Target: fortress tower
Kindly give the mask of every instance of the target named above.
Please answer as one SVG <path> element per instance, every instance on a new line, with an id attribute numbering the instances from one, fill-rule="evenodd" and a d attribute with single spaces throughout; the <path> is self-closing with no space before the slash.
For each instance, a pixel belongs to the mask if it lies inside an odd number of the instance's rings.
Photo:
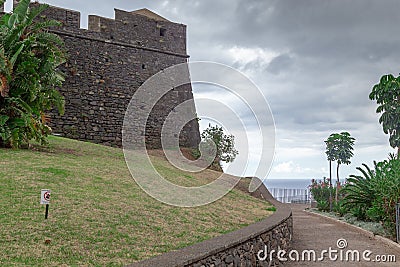
<path id="1" fill-rule="evenodd" d="M 186 25 L 174 23 L 146 9 L 142 9 L 131 12 L 115 9 L 115 20 L 94 15 L 89 16 L 88 30 L 80 29 L 80 12 L 55 7 L 51 7 L 42 14 L 46 19 L 55 19 L 61 22 L 62 26 L 51 31 L 57 34 L 64 40 L 69 57 L 68 62 L 61 67 L 66 75 L 66 81 L 60 90 L 66 101 L 65 115 L 59 117 L 55 112 L 51 116 L 51 126 L 54 133 L 58 133 L 65 137 L 109 145 L 121 146 L 121 133 L 124 115 L 128 104 L 135 91 L 150 77 L 160 71 L 173 65 L 187 62 L 188 58 L 186 51 Z M 146 133 L 136 131 L 137 137 L 145 135 L 148 148 L 160 148 L 161 127 L 165 117 L 179 104 L 193 97 L 191 85 L 189 84 L 174 89 L 162 98 L 153 109 L 146 126 Z M 197 145 L 200 140 L 199 127 L 197 121 L 193 120 L 185 126 L 179 135 L 180 146 L 193 147 Z"/>

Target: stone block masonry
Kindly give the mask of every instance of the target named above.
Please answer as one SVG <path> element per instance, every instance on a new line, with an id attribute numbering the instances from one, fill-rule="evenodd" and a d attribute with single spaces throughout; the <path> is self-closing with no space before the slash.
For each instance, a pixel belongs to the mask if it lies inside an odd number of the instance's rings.
<path id="1" fill-rule="evenodd" d="M 63 26 L 50 30 L 63 38 L 69 57 L 67 63 L 63 65 L 61 69 L 66 75 L 66 80 L 60 90 L 66 101 L 65 115 L 59 117 L 55 112 L 51 113 L 51 126 L 54 133 L 58 133 L 65 137 L 97 143 L 116 146 L 121 146 L 123 120 L 128 103 L 135 92 L 147 79 L 164 69 L 177 64 L 186 63 L 189 57 L 186 53 L 186 25 L 171 22 L 147 9 L 138 10 L 131 12 L 115 9 L 115 19 L 105 18 L 93 15 L 89 16 L 88 30 L 80 28 L 80 12 L 51 6 L 42 15 L 42 19 L 54 19 L 61 22 Z M 138 131 L 133 134 L 137 137 L 145 135 L 148 148 L 160 148 L 161 129 L 164 119 L 176 106 L 185 101 L 193 98 L 191 85 L 189 84 L 174 89 L 164 96 L 153 109 L 147 123 L 145 132 Z M 200 140 L 198 121 L 194 120 L 185 126 L 179 135 L 180 145 L 186 147 L 196 147 Z"/>

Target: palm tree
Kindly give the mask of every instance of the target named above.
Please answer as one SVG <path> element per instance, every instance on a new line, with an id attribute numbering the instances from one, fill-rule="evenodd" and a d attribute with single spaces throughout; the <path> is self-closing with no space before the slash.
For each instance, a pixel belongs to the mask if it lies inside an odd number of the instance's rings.
<path id="1" fill-rule="evenodd" d="M 355 207 L 359 208 L 358 216 L 360 216 L 359 220 L 360 219 L 365 219 L 366 215 L 366 210 L 372 206 L 372 204 L 376 198 L 376 191 L 373 183 L 376 176 L 376 172 L 378 169 L 377 163 L 374 162 L 375 169 L 370 169 L 366 164 L 362 164 L 365 168 L 357 167 L 356 169 L 361 172 L 362 175 L 350 175 L 350 178 L 348 180 L 349 184 L 343 189 L 346 194 L 344 201 L 344 205 L 350 208 Z"/>

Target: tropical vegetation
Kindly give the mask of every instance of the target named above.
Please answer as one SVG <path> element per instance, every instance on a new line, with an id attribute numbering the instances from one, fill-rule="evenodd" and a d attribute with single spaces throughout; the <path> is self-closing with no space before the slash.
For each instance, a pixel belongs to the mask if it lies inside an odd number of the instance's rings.
<path id="1" fill-rule="evenodd" d="M 388 234 L 394 239 L 396 232 L 396 204 L 400 203 L 400 89 L 400 76 L 396 77 L 391 74 L 382 76 L 379 83 L 373 86 L 369 98 L 376 101 L 378 105 L 376 112 L 382 114 L 378 121 L 382 126 L 384 133 L 389 134 L 389 140 L 390 146 L 397 149 L 397 155 L 390 153 L 387 160 L 378 162 L 374 161 L 372 168 L 366 164 L 356 168 L 359 174 L 350 175 L 345 184 L 337 190 L 339 196 L 335 199 L 334 206 L 334 211 L 345 217 L 349 215 L 359 220 L 381 224 Z M 353 149 L 354 139 L 347 133 L 333 134 L 325 141 L 326 147 L 326 153 L 331 166 L 331 161 L 338 161 L 338 166 L 343 163 L 349 165 Z M 310 188 L 314 198 L 318 203 L 318 208 L 323 211 L 327 211 L 328 203 L 332 188 L 325 180 L 317 183 L 314 179 Z"/>
<path id="2" fill-rule="evenodd" d="M 391 146 L 398 149 L 398 157 L 400 154 L 400 74 L 397 78 L 391 74 L 389 74 L 381 77 L 379 84 L 374 85 L 369 97 L 372 100 L 376 100 L 378 107 L 376 110 L 377 113 L 381 113 L 381 118 L 380 116 L 379 122 L 382 126 L 383 130 L 385 134 L 389 134 L 389 141 Z"/>
<path id="3" fill-rule="evenodd" d="M 374 162 L 373 170 L 363 163 L 364 168 L 357 168 L 362 175 L 351 175 L 346 186 L 343 190 L 345 194 L 343 201 L 350 212 L 359 219 L 370 221 L 379 222 L 393 235 L 395 235 L 395 225 L 396 221 L 395 214 L 395 204 L 400 202 L 400 162 L 393 154 L 388 159 L 381 162 Z"/>
<path id="4" fill-rule="evenodd" d="M 58 68 L 66 59 L 63 42 L 58 36 L 47 31 L 50 27 L 59 26 L 59 22 L 52 20 L 44 20 L 39 15 L 49 6 L 41 4 L 34 8 L 29 8 L 30 0 L 21 0 L 12 13 L 4 14 L 0 21 L 0 146 L 16 148 L 27 145 L 33 139 L 43 144 L 47 142 L 47 136 L 52 132 L 47 122 L 49 122 L 48 111 L 55 107 L 62 114 L 64 110 L 64 100 L 57 89 L 64 80 Z M 5 0 L 0 0 L 0 5 L 4 4 Z"/>

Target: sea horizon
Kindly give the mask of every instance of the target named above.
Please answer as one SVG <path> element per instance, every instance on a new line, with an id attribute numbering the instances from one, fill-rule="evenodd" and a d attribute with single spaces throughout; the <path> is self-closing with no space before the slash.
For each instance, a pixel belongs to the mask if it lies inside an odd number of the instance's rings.
<path id="1" fill-rule="evenodd" d="M 311 183 L 311 178 L 265 178 L 264 183 L 269 189 L 273 188 L 292 189 L 307 189 L 308 187 Z"/>

